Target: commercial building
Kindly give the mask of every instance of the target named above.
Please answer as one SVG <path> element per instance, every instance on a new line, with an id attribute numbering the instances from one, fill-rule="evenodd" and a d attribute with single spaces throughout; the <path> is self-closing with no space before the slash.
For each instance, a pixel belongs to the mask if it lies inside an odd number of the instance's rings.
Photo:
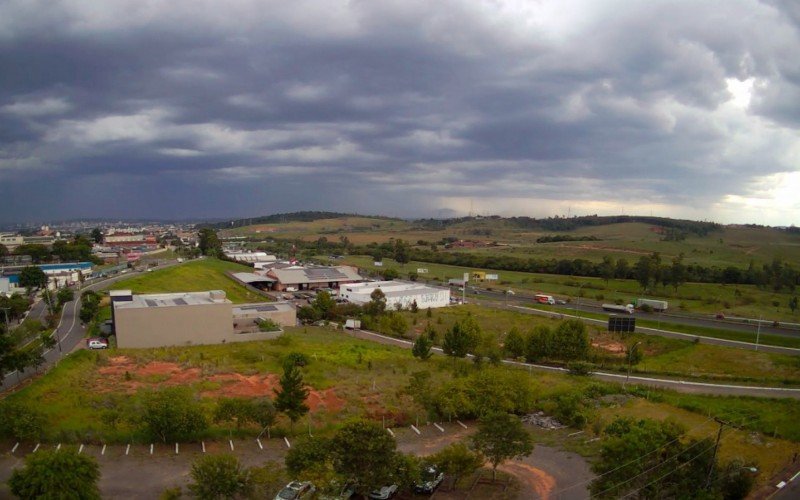
<path id="1" fill-rule="evenodd" d="M 48 287 L 51 288 L 68 286 L 77 283 L 82 279 L 87 279 L 93 276 L 93 264 L 90 262 L 76 262 L 72 263 L 48 264 L 35 264 L 44 272 L 48 279 Z M 0 276 L 8 278 L 8 286 L 11 293 L 18 291 L 19 275 L 22 269 L 27 266 L 19 265 L 5 266 L 0 267 Z"/>
<path id="2" fill-rule="evenodd" d="M 252 252 L 225 251 L 225 255 L 230 259 L 240 262 L 247 263 L 273 263 L 277 261 L 277 257 L 260 251 Z"/>
<path id="3" fill-rule="evenodd" d="M 293 266 L 282 268 L 272 268 L 265 275 L 276 280 L 273 289 L 279 291 L 311 290 L 321 288 L 337 289 L 346 284 L 355 283 L 363 280 L 355 268 L 348 266 L 327 267 L 323 266 L 316 267 Z"/>
<path id="4" fill-rule="evenodd" d="M 118 290 L 110 292 L 112 304 L 112 315 L 118 348 L 142 348 L 212 344 L 270 339 L 279 335 L 281 331 L 261 332 L 258 324 L 263 320 L 270 320 L 281 326 L 293 326 L 296 322 L 295 308 L 289 303 L 273 303 L 234 305 L 227 299 L 224 291 L 134 295 L 128 290 Z"/>
<path id="5" fill-rule="evenodd" d="M 415 302 L 420 309 L 445 307 L 450 304 L 450 290 L 446 288 L 435 287 L 413 282 L 397 281 L 379 281 L 373 282 L 350 284 L 340 287 L 338 296 L 353 303 L 362 305 L 370 302 L 372 293 L 378 288 L 382 291 L 386 299 L 386 309 L 394 309 L 398 303 L 404 308 L 409 308 Z"/>

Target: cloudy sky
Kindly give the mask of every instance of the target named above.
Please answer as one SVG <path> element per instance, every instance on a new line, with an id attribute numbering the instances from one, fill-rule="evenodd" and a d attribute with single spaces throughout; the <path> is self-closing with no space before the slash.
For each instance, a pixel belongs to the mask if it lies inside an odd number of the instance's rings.
<path id="1" fill-rule="evenodd" d="M 473 213 L 542 216 L 562 214 L 640 214 L 777 225 L 800 224 L 800 4 L 792 1 L 436 0 L 163 1 L 96 1 L 3 0 L 0 4 L 0 222 L 53 220 L 76 217 L 232 217 L 311 209 L 417 217 Z"/>

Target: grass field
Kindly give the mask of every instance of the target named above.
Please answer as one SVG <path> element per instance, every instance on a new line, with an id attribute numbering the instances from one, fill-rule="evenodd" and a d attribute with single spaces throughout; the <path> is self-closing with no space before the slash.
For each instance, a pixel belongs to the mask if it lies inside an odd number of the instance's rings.
<path id="1" fill-rule="evenodd" d="M 699 344 L 689 341 L 639 334 L 626 335 L 612 334 L 590 325 L 589 330 L 594 347 L 592 352 L 599 356 L 599 368 L 609 370 L 625 370 L 623 348 L 639 341 L 644 354 L 643 361 L 634 368 L 635 372 L 643 374 L 673 376 L 689 379 L 748 382 L 775 385 L 800 385 L 800 357 L 759 352 L 736 348 Z M 414 337 L 421 333 L 428 322 L 437 330 L 440 343 L 446 330 L 468 315 L 473 316 L 484 332 L 492 333 L 502 340 L 507 332 L 515 326 L 522 332 L 528 332 L 538 325 L 546 325 L 554 329 L 560 322 L 555 318 L 469 305 L 432 310 L 430 319 L 423 310 L 413 314 L 407 311 L 402 313 L 410 326 L 408 336 Z"/>
<path id="2" fill-rule="evenodd" d="M 190 261 L 182 264 L 155 271 L 148 272 L 119 281 L 111 285 L 110 289 L 129 289 L 136 293 L 156 293 L 189 292 L 215 290 L 225 290 L 228 299 L 235 303 L 259 302 L 265 300 L 263 296 L 251 292 L 225 275 L 225 271 L 242 272 L 253 271 L 250 267 L 230 262 L 207 258 Z"/>

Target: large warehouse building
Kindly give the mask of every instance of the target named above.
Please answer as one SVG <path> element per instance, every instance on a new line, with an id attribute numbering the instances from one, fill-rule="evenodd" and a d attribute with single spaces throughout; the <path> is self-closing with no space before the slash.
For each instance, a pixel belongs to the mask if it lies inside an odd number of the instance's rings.
<path id="1" fill-rule="evenodd" d="M 118 348 L 142 348 L 212 344 L 270 339 L 276 337 L 280 332 L 261 332 L 258 324 L 264 320 L 269 320 L 281 326 L 294 326 L 296 322 L 296 311 L 290 303 L 234 304 L 226 298 L 224 291 L 135 295 L 128 290 L 111 291 L 114 327 Z"/>
<path id="2" fill-rule="evenodd" d="M 394 309 L 398 303 L 404 308 L 409 308 L 414 301 L 420 309 L 446 307 L 450 302 L 450 290 L 446 288 L 435 287 L 412 282 L 398 281 L 380 281 L 376 282 L 357 283 L 342 285 L 339 290 L 339 297 L 356 304 L 365 304 L 371 302 L 371 294 L 378 288 L 384 293 L 387 309 Z"/>

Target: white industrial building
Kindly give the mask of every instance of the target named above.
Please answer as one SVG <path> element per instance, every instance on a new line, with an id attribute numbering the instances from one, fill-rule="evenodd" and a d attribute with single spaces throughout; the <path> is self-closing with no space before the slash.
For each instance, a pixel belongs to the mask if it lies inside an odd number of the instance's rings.
<path id="1" fill-rule="evenodd" d="M 399 281 L 379 281 L 375 282 L 357 283 L 341 285 L 339 291 L 339 297 L 356 304 L 365 304 L 371 302 L 371 295 L 376 289 L 380 289 L 386 297 L 386 309 L 394 309 L 398 303 L 404 308 L 409 308 L 414 301 L 420 309 L 446 307 L 450 302 L 450 290 L 446 288 L 435 287 L 413 282 Z"/>

